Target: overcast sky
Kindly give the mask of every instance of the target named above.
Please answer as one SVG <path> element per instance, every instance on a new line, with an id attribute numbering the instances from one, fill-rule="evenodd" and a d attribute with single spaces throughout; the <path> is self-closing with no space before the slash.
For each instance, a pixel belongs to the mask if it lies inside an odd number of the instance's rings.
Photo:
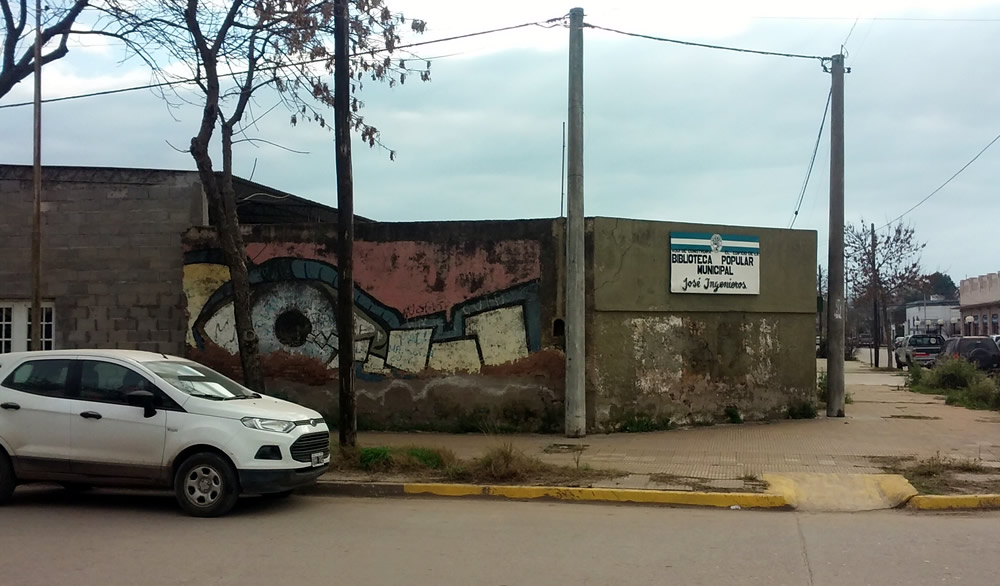
<path id="1" fill-rule="evenodd" d="M 831 82 L 816 61 L 741 54 L 648 41 L 587 28 L 585 32 L 585 193 L 587 215 L 787 228 L 807 168 Z M 584 4 L 588 23 L 652 35 L 781 52 L 833 55 L 847 39 L 846 120 L 846 221 L 887 223 L 934 190 L 1000 133 L 1000 89 L 994 52 L 1000 37 L 1000 1 L 850 0 L 834 5 L 783 0 L 701 1 L 696 7 L 646 0 L 626 3 L 603 0 Z M 356 213 L 385 221 L 553 217 L 560 213 L 561 126 L 566 117 L 567 28 L 532 28 L 423 47 L 418 55 L 433 58 L 431 83 L 412 81 L 393 89 L 367 84 L 362 94 L 365 118 L 381 130 L 383 141 L 398 153 L 391 163 L 386 152 L 355 144 Z M 55 103 L 44 107 L 43 164 L 194 169 L 191 158 L 167 145 L 185 146 L 197 129 L 197 108 L 168 109 L 151 91 L 141 92 Z M 1000 210 L 1000 143 L 935 196 L 905 217 L 928 244 L 922 261 L 927 271 L 942 270 L 959 279 L 998 270 L 996 228 Z M 279 107 L 258 124 L 257 136 L 309 154 L 296 154 L 266 146 L 237 145 L 237 173 L 273 187 L 335 206 L 333 133 L 309 125 L 289 126 L 289 112 Z M 456 0 L 393 0 L 391 8 L 430 22 L 422 41 L 564 15 L 572 5 L 546 0 L 511 0 L 487 10 Z M 138 61 L 121 63 L 121 48 L 90 38 L 86 48 L 76 41 L 68 58 L 45 67 L 43 92 L 50 97 L 145 83 L 150 77 Z M 821 264 L 826 265 L 829 177 L 829 134 L 825 130 L 815 168 L 795 228 L 818 230 Z M 31 163 L 31 108 L 0 109 L 0 163 Z M 0 101 L 0 105 L 31 99 L 29 79 Z M 258 114 L 276 103 L 272 95 L 260 96 Z"/>

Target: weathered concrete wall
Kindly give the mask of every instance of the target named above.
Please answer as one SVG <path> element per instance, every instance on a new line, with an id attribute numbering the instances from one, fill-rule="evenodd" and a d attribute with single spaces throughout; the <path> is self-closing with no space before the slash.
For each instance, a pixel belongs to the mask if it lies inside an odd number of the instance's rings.
<path id="1" fill-rule="evenodd" d="M 45 167 L 43 171 L 42 220 L 42 297 L 55 303 L 55 348 L 127 348 L 178 353 L 184 350 L 184 324 L 181 235 L 189 226 L 205 222 L 200 185 L 195 173 L 128 169 Z M 0 200 L 3 204 L 0 222 L 0 300 L 31 300 L 32 171 L 30 166 L 0 165 Z"/>
<path id="2" fill-rule="evenodd" d="M 810 232 L 596 218 L 591 223 L 592 292 L 588 326 L 588 378 L 592 424 L 603 429 L 621 428 L 640 418 L 654 426 L 724 422 L 726 406 L 736 407 L 745 419 L 760 419 L 779 416 L 792 404 L 815 398 L 815 368 L 814 345 L 816 232 Z M 669 237 L 671 232 L 739 233 L 760 238 L 760 295 L 721 295 L 671 294 Z"/>
<path id="3" fill-rule="evenodd" d="M 355 348 L 359 417 L 374 427 L 452 428 L 456 421 L 478 417 L 502 428 L 533 430 L 552 429 L 550 411 L 562 412 L 562 361 L 551 332 L 555 308 L 555 239 L 551 220 L 506 222 L 442 222 L 357 225 L 355 246 Z M 252 287 L 253 318 L 264 353 L 304 357 L 334 370 L 339 350 L 335 310 L 339 279 L 334 226 L 247 226 L 245 235 Z M 187 343 L 193 349 L 219 348 L 233 355 L 237 351 L 230 283 L 213 230 L 201 228 L 187 232 L 184 283 L 188 314 Z M 330 414 L 336 402 L 328 400 L 333 385 L 303 395 L 302 387 L 288 392 Z"/>

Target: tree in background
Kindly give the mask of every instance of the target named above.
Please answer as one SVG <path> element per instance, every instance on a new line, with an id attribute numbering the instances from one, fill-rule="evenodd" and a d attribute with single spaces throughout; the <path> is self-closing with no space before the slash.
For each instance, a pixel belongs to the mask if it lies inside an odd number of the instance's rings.
<path id="1" fill-rule="evenodd" d="M 3 20 L 3 27 L 0 31 L 0 91 L 0 98 L 10 92 L 16 84 L 34 74 L 34 2 L 30 7 L 26 0 L 0 0 L 0 10 Z M 45 3 L 41 20 L 41 35 L 43 46 L 41 62 L 43 66 L 64 57 L 69 52 L 68 43 L 70 35 L 76 33 L 73 28 L 81 14 L 88 5 L 88 0 L 72 0 L 59 2 Z M 57 42 L 55 47 L 49 46 L 53 41 Z"/>
<path id="2" fill-rule="evenodd" d="M 325 113 L 334 107 L 334 92 L 327 80 L 334 67 L 333 43 L 334 29 L 333 2 L 304 0 L 233 0 L 229 2 L 206 0 L 110 0 L 106 15 L 120 27 L 118 33 L 140 48 L 142 58 L 153 67 L 154 74 L 164 81 L 194 80 L 200 94 L 195 103 L 202 108 L 199 126 L 187 150 L 194 159 L 230 272 L 234 301 L 234 316 L 244 381 L 249 388 L 260 391 L 264 389 L 257 336 L 252 321 L 249 282 L 246 255 L 237 213 L 233 174 L 233 145 L 240 142 L 273 144 L 266 140 L 246 136 L 255 123 L 270 111 L 254 114 L 255 98 L 268 93 L 291 110 L 291 125 L 309 121 L 330 129 Z M 366 79 L 393 85 L 404 82 L 408 72 L 417 73 L 422 81 L 429 80 L 429 61 L 423 69 L 409 69 L 403 59 L 395 62 L 390 58 L 400 41 L 399 31 L 406 23 L 405 17 L 392 13 L 382 0 L 351 0 L 350 28 L 352 97 L 350 103 L 353 128 L 369 146 L 381 146 L 379 131 L 360 116 L 363 103 L 353 96 Z M 209 150 L 217 132 L 221 145 L 221 172 Z M 411 20 L 408 28 L 420 34 L 426 26 L 423 21 Z M 178 97 L 192 104 L 191 96 L 177 93 Z"/>
<path id="3" fill-rule="evenodd" d="M 925 245 L 916 239 L 914 229 L 901 223 L 891 226 L 888 235 L 876 233 L 873 226 L 867 230 L 863 218 L 859 227 L 849 223 L 845 228 L 845 268 L 858 293 L 857 298 L 879 305 L 882 330 L 886 333 L 886 344 L 889 350 L 889 367 L 893 366 L 894 342 L 890 325 L 888 305 L 901 299 L 904 292 L 919 286 L 921 282 L 920 255 Z M 879 324 L 872 324 L 876 329 Z"/>

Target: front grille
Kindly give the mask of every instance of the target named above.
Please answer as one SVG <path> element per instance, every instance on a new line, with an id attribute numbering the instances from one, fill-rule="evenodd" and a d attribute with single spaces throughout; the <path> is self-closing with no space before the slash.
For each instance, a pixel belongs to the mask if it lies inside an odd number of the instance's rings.
<path id="1" fill-rule="evenodd" d="M 319 433 L 312 433 L 303 435 L 294 442 L 290 448 L 290 452 L 293 459 L 300 462 L 311 462 L 311 454 L 321 452 L 326 456 L 330 454 L 330 437 L 328 432 L 321 432 Z"/>

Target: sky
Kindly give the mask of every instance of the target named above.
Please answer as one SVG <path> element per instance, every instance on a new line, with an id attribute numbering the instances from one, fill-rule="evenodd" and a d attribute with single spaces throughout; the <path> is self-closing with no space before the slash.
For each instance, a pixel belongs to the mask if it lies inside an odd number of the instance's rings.
<path id="1" fill-rule="evenodd" d="M 848 74 L 845 82 L 846 222 L 884 225 L 909 209 L 952 176 L 1000 132 L 1000 90 L 993 49 L 1000 38 L 1000 0 L 847 0 L 836 5 L 778 0 L 704 0 L 694 6 L 643 0 L 627 3 L 596 0 L 584 5 L 587 23 L 643 34 L 753 49 L 829 56 L 846 44 Z M 788 228 L 814 147 L 831 81 L 818 61 L 746 54 L 675 45 L 585 29 L 584 69 L 585 215 Z M 354 147 L 355 213 L 382 221 L 558 217 L 561 203 L 562 128 L 567 108 L 568 29 L 532 27 L 422 47 L 417 54 L 432 61 L 430 83 L 413 80 L 393 88 L 367 83 L 359 94 L 366 120 L 378 127 L 397 160 L 356 140 Z M 196 131 L 200 116 L 197 107 L 168 108 L 151 90 L 49 104 L 43 108 L 43 164 L 194 169 L 190 155 L 179 151 Z M 921 260 L 925 270 L 947 272 L 956 280 L 1000 270 L 993 241 L 1000 210 L 1000 143 L 929 200 L 904 217 L 927 244 Z M 254 135 L 304 154 L 262 144 L 237 144 L 234 165 L 239 176 L 330 205 L 336 205 L 333 133 L 310 124 L 289 125 L 290 112 L 279 106 L 256 124 Z M 425 34 L 404 41 L 427 40 L 564 16 L 572 6 L 547 0 L 511 0 L 488 10 L 456 0 L 391 0 L 390 8 L 429 23 Z M 151 76 L 138 60 L 122 60 L 123 50 L 103 38 L 72 42 L 69 56 L 44 68 L 43 95 L 54 97 L 146 83 Z M 827 124 L 795 228 L 818 231 L 818 263 L 827 266 L 830 130 Z M 31 107 L 0 108 L 0 163 L 31 163 Z M 32 99 L 30 79 L 0 100 L 0 106 Z M 267 92 L 258 98 L 254 111 L 261 114 L 278 101 Z M 977 228 L 983 239 L 956 238 Z"/>

